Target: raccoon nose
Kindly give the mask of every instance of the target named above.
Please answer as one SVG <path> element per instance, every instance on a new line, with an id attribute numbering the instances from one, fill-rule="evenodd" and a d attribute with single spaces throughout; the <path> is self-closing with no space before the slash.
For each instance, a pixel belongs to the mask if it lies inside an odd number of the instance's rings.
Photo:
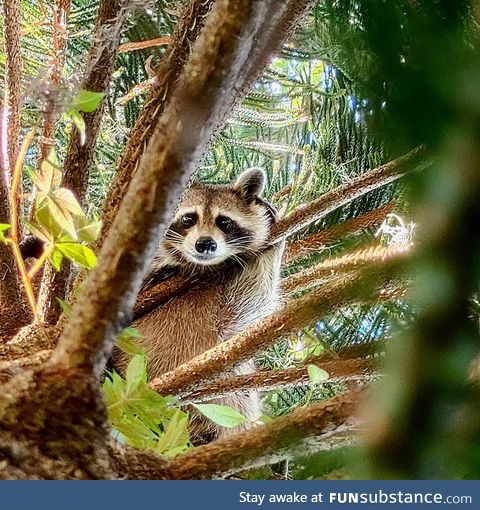
<path id="1" fill-rule="evenodd" d="M 215 240 L 209 237 L 201 237 L 196 241 L 195 246 L 195 248 L 198 253 L 203 254 L 211 254 L 215 252 L 217 248 L 217 244 L 216 244 Z"/>

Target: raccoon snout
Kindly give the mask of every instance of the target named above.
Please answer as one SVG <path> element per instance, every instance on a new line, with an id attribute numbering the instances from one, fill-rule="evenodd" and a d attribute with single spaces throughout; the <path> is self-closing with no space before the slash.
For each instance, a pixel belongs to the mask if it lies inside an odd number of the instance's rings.
<path id="1" fill-rule="evenodd" d="M 201 237 L 196 241 L 195 246 L 195 248 L 198 253 L 203 254 L 212 254 L 216 252 L 217 248 L 217 244 L 214 239 L 213 239 L 209 237 Z"/>

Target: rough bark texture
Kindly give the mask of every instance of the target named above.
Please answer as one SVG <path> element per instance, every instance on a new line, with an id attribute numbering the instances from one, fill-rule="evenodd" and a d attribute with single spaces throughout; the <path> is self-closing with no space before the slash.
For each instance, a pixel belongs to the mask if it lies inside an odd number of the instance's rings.
<path id="1" fill-rule="evenodd" d="M 223 439 L 194 449 L 173 459 L 167 463 L 161 461 L 155 456 L 147 452 L 138 452 L 131 449 L 116 450 L 117 469 L 127 478 L 142 479 L 201 479 L 222 478 L 238 471 L 298 457 L 300 451 L 303 456 L 329 448 L 329 437 L 351 428 L 353 424 L 351 418 L 362 395 L 362 390 L 353 390 L 305 408 L 297 408 L 288 415 L 276 419 L 262 426 L 256 427 L 227 439 Z"/>
<path id="2" fill-rule="evenodd" d="M 15 162 L 19 147 L 22 63 L 20 48 L 20 39 L 18 29 L 20 25 L 20 9 L 18 0 L 5 0 L 3 4 L 4 26 L 4 48 L 6 60 L 6 78 L 4 109 L 2 116 L 7 123 L 6 133 L 2 126 L 2 132 L 0 149 L 2 162 L 1 166 L 2 170 L 0 177 L 0 223 L 10 223 L 8 182 L 12 167 Z M 13 256 L 10 247 L 0 242 L 0 343 L 14 335 L 18 329 L 28 321 L 30 317 L 23 302 Z M 3 139 L 3 134 L 7 135 L 7 140 Z M 5 148 L 7 154 L 2 154 Z"/>
<path id="3" fill-rule="evenodd" d="M 198 402 L 227 395 L 241 391 L 255 390 L 260 391 L 270 391 L 295 386 L 310 385 L 310 378 L 306 367 L 299 367 L 290 369 L 274 370 L 263 370 L 253 374 L 235 376 L 217 380 L 198 389 L 184 394 L 181 400 L 192 402 Z M 377 365 L 374 359 L 340 359 L 315 365 L 329 373 L 329 378 L 323 382 L 327 383 L 363 380 L 365 376 L 372 376 Z M 0 377 L 1 375 L 1 363 L 0 365 Z"/>
<path id="4" fill-rule="evenodd" d="M 425 151 L 423 147 L 419 147 L 405 155 L 360 176 L 347 183 L 332 190 L 306 205 L 297 208 L 278 222 L 273 229 L 271 243 L 275 242 L 279 239 L 297 232 L 311 223 L 320 219 L 336 209 L 367 193 L 397 180 L 410 170 L 424 163 Z"/>
<path id="5" fill-rule="evenodd" d="M 350 235 L 370 228 L 379 226 L 390 212 L 394 210 L 395 203 L 392 201 L 380 207 L 360 216 L 344 222 L 322 231 L 318 232 L 298 241 L 288 244 L 284 253 L 284 263 L 290 263 L 307 256 L 320 249 Z"/>
<path id="6" fill-rule="evenodd" d="M 56 0 L 53 13 L 53 25 L 52 38 L 53 54 L 49 59 L 49 77 L 52 87 L 58 88 L 61 83 L 61 75 L 65 60 L 66 48 L 68 40 L 68 32 L 67 25 L 68 17 L 70 12 L 71 0 Z M 40 161 L 42 161 L 47 157 L 50 150 L 54 145 L 55 125 L 58 114 L 54 107 L 50 111 L 45 111 L 42 121 L 42 140 Z"/>
<path id="7" fill-rule="evenodd" d="M 30 315 L 27 310 L 23 301 L 15 263 L 11 248 L 0 241 L 0 341 L 0 345 L 11 337 L 30 319 Z M 3 175 L 0 175 L 0 223 L 9 223 L 8 190 Z"/>
<path id="8" fill-rule="evenodd" d="M 406 258 L 411 251 L 411 245 L 406 245 L 386 247 L 379 245 L 374 246 L 356 251 L 337 258 L 329 259 L 304 270 L 294 274 L 283 280 L 283 289 L 286 294 L 298 292 L 317 285 L 332 278 L 338 277 L 339 274 L 354 270 L 358 270 L 364 266 L 382 262 L 393 257 L 397 259 Z"/>
<path id="9" fill-rule="evenodd" d="M 87 61 L 87 72 L 80 88 L 91 91 L 106 93 L 114 70 L 114 66 L 124 22 L 128 13 L 127 7 L 130 0 L 102 0 L 99 6 L 92 44 Z M 89 173 L 100 128 L 105 102 L 105 98 L 95 112 L 82 114 L 85 122 L 85 142 L 82 146 L 77 128 L 73 127 L 63 169 L 62 186 L 71 190 L 77 197 L 80 203 L 83 204 L 88 185 Z M 64 260 L 61 270 L 57 272 L 48 264 L 45 269 L 40 292 L 38 312 L 42 321 L 54 325 L 62 312 L 58 299 L 65 299 L 68 289 L 71 266 L 70 261 Z"/>
<path id="10" fill-rule="evenodd" d="M 6 81 L 4 106 L 7 110 L 8 128 L 8 166 L 11 174 L 13 169 L 19 149 L 21 98 L 22 62 L 20 42 L 20 34 L 19 27 L 21 26 L 20 15 L 20 0 L 4 0 L 3 5 L 4 27 L 4 40 Z"/>

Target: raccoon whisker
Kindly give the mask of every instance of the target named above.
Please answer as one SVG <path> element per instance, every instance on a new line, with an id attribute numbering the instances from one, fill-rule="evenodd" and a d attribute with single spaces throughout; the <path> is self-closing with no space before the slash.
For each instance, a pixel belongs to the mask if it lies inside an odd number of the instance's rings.
<path id="1" fill-rule="evenodd" d="M 247 265 L 245 261 L 240 257 L 237 255 L 232 255 L 232 259 L 236 261 L 242 268 L 242 269 L 246 269 Z"/>

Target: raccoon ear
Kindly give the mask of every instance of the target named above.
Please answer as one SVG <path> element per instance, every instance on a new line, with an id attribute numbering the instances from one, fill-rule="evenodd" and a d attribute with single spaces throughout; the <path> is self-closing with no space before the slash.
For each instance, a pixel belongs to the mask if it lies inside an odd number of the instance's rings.
<path id="1" fill-rule="evenodd" d="M 238 177 L 234 184 L 234 189 L 239 190 L 247 201 L 253 200 L 256 197 L 260 197 L 264 190 L 266 178 L 264 170 L 259 167 L 253 167 L 241 173 Z"/>

